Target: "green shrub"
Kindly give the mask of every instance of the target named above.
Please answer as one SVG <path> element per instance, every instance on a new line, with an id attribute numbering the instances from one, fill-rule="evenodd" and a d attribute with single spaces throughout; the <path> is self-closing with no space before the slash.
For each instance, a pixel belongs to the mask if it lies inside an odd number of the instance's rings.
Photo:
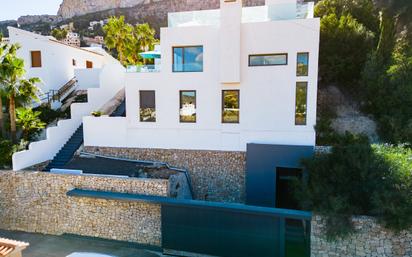
<path id="1" fill-rule="evenodd" d="M 315 15 L 321 18 L 321 34 L 320 49 L 319 72 L 323 83 L 336 83 L 340 86 L 352 90 L 355 88 L 368 55 L 374 47 L 375 37 L 379 29 L 378 13 L 371 0 L 360 1 L 350 0 L 322 0 L 316 6 L 315 11 Z"/>
<path id="2" fill-rule="evenodd" d="M 390 64 L 386 64 L 384 58 L 377 53 L 371 55 L 364 69 L 362 82 L 363 88 L 364 110 L 374 116 L 378 123 L 378 127 L 380 135 L 386 142 L 397 144 L 406 142 L 412 144 L 412 44 L 406 33 L 397 41 Z"/>
<path id="3" fill-rule="evenodd" d="M 11 166 L 13 150 L 13 145 L 10 140 L 6 140 L 2 139 L 0 141 L 0 168 L 4 168 L 9 167 Z"/>
<path id="4" fill-rule="evenodd" d="M 34 108 L 33 111 L 38 112 L 40 112 L 39 118 L 44 122 L 47 124 L 49 124 L 59 118 L 65 118 L 65 114 L 62 112 L 58 110 L 54 110 L 52 109 L 47 105 L 41 105 L 41 106 Z"/>
<path id="5" fill-rule="evenodd" d="M 349 217 L 355 215 L 369 215 L 377 217 L 380 222 L 390 229 L 397 231 L 412 227 L 412 168 L 412 150 L 402 146 L 376 145 L 371 146 L 367 138 L 363 136 L 355 136 L 347 134 L 338 140 L 331 153 L 319 155 L 303 161 L 303 165 L 310 174 L 306 182 L 297 182 L 296 194 L 303 208 L 311 210 L 327 217 L 326 235 L 331 239 L 341 236 L 343 237 L 353 232 L 353 228 Z"/>

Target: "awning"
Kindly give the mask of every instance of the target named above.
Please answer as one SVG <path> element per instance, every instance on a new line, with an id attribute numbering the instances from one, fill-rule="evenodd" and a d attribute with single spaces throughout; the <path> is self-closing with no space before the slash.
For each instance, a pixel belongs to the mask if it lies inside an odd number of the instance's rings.
<path id="1" fill-rule="evenodd" d="M 145 52 L 139 53 L 140 56 L 145 59 L 157 59 L 161 58 L 161 52 L 159 51 L 149 51 Z"/>

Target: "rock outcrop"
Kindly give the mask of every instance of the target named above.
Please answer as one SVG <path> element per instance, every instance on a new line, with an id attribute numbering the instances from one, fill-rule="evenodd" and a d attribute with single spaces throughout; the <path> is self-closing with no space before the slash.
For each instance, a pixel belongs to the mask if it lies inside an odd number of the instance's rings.
<path id="1" fill-rule="evenodd" d="M 61 16 L 53 15 L 26 15 L 18 18 L 17 23 L 20 25 L 24 25 L 36 23 L 40 22 L 49 23 L 54 23 L 62 21 L 62 17 Z"/>
<path id="2" fill-rule="evenodd" d="M 63 0 L 63 1 L 57 14 L 65 19 L 90 13 L 92 13 L 111 9 L 132 7 L 144 3 L 150 3 L 152 0 Z"/>
<path id="3" fill-rule="evenodd" d="M 161 16 L 156 12 L 160 12 L 163 17 L 165 13 L 172 11 L 185 11 L 209 9 L 214 9 L 219 8 L 220 0 L 63 0 L 59 10 L 58 15 L 66 19 L 87 14 L 120 8 L 126 8 L 130 9 L 134 12 L 140 12 L 131 16 L 137 17 L 146 16 L 146 11 L 149 11 L 151 16 Z M 243 0 L 244 6 L 263 5 L 265 1 L 263 0 Z"/>

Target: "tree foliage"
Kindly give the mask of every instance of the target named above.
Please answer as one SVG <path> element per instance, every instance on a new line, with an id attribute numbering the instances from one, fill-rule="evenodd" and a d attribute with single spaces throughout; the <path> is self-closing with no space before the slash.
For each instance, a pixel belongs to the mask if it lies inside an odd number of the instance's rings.
<path id="1" fill-rule="evenodd" d="M 149 24 L 146 23 L 133 26 L 125 22 L 124 16 L 118 17 L 120 18 L 114 17 L 110 18 L 108 23 L 103 28 L 105 35 L 105 43 L 109 50 L 115 49 L 119 60 L 124 65 L 132 65 L 141 63 L 142 59 L 139 55 L 140 52 L 151 50 L 157 41 L 155 38 L 155 30 L 151 28 Z"/>
<path id="2" fill-rule="evenodd" d="M 322 18 L 321 23 L 320 64 L 320 75 L 324 83 L 337 83 L 351 89 L 355 88 L 356 80 L 360 78 L 361 71 L 369 53 L 373 45 L 374 34 L 350 15 L 338 16 L 332 13 Z"/>
<path id="3" fill-rule="evenodd" d="M 35 84 L 40 83 L 40 79 L 35 77 L 28 79 L 27 80 L 24 76 L 26 72 L 24 66 L 24 60 L 17 57 L 17 49 L 19 49 L 19 45 L 13 43 L 8 49 L 8 50 L 0 64 L 0 82 L 4 95 L 8 98 L 9 102 L 10 129 L 11 131 L 12 141 L 16 142 L 16 104 L 17 104 L 16 100 L 20 99 L 24 99 L 26 101 L 30 101 L 32 99 L 36 100 L 39 92 L 39 88 Z"/>
<path id="4" fill-rule="evenodd" d="M 364 107 L 367 112 L 373 114 L 379 125 L 379 131 L 384 140 L 390 142 L 395 143 L 412 142 L 412 53 L 411 42 L 405 33 L 396 43 L 394 50 L 391 56 L 390 64 L 388 65 L 383 57 L 377 53 L 372 55 L 366 65 L 363 74 L 364 96 L 365 102 Z"/>
<path id="5" fill-rule="evenodd" d="M 33 111 L 33 109 L 31 108 L 27 108 L 21 107 L 16 109 L 17 118 L 16 120 L 17 126 L 18 126 L 22 129 L 23 133 L 23 139 L 27 141 L 29 141 L 33 135 L 41 129 L 45 128 L 46 124 L 40 119 L 41 112 L 37 111 Z"/>
<path id="6" fill-rule="evenodd" d="M 62 40 L 66 38 L 68 33 L 68 30 L 65 29 L 55 28 L 51 31 L 51 35 L 57 39 L 58 40 Z"/>
<path id="7" fill-rule="evenodd" d="M 412 228 L 412 181 L 412 150 L 402 146 L 375 145 L 371 146 L 366 137 L 356 137 L 347 133 L 339 142 L 329 154 L 318 155 L 311 159 L 304 160 L 303 165 L 310 175 L 306 182 L 297 182 L 297 196 L 303 208 L 311 210 L 327 217 L 327 225 L 326 229 L 327 235 L 331 239 L 352 233 L 353 229 L 350 218 L 354 215 L 368 215 L 377 217 L 380 222 L 388 228 L 397 231 Z"/>

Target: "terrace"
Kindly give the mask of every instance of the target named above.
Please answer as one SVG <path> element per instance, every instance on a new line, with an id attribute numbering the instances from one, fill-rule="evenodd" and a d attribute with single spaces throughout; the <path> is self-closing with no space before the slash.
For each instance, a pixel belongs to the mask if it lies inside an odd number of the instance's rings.
<path id="1" fill-rule="evenodd" d="M 270 5 L 251 7 L 246 7 L 242 8 L 242 23 L 250 23 L 261 22 L 276 21 L 298 19 L 306 19 L 313 18 L 314 8 L 314 2 L 306 2 L 308 3 L 289 4 L 291 3 L 283 4 Z M 168 14 L 168 28 L 199 26 L 220 26 L 220 10 L 205 10 L 201 11 L 179 12 Z"/>

